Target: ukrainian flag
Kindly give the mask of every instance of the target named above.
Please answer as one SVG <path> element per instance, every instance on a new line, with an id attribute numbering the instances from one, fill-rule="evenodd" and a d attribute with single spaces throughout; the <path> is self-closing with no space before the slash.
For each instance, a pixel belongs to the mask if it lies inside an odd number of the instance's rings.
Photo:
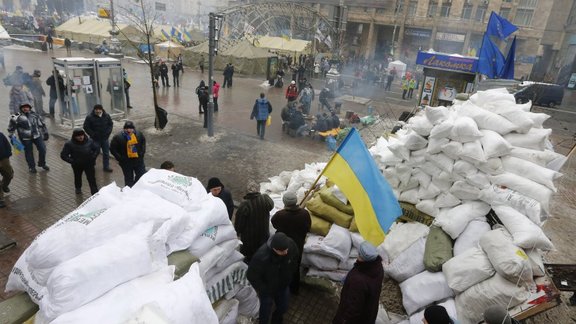
<path id="1" fill-rule="evenodd" d="M 161 31 L 161 32 L 163 36 L 165 39 L 166 40 L 170 40 L 171 37 L 170 36 L 163 28 Z"/>
<path id="2" fill-rule="evenodd" d="M 385 234 L 396 219 L 402 215 L 402 210 L 391 188 L 377 166 L 356 129 L 352 128 L 323 171 L 322 174 L 336 184 L 349 200 L 354 210 L 355 220 L 359 230 L 364 239 L 377 246 L 383 242 Z"/>
<path id="3" fill-rule="evenodd" d="M 192 38 L 191 34 L 186 30 L 184 30 L 184 38 L 186 42 L 191 42 Z"/>

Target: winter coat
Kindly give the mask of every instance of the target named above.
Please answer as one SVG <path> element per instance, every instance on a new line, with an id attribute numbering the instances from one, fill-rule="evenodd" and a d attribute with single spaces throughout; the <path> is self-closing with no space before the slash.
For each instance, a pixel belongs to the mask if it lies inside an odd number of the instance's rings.
<path id="1" fill-rule="evenodd" d="M 168 67 L 165 63 L 161 63 L 163 64 L 160 64 L 159 71 L 160 69 L 160 74 L 163 75 L 167 76 L 168 74 Z"/>
<path id="2" fill-rule="evenodd" d="M 179 66 L 175 63 L 174 62 L 171 66 L 172 74 L 174 77 L 178 77 L 179 75 L 179 70 L 180 70 Z"/>
<path id="3" fill-rule="evenodd" d="M 314 93 L 312 89 L 310 88 L 305 88 L 301 91 L 300 98 L 300 102 L 304 104 L 309 104 L 313 101 L 314 97 Z"/>
<path id="4" fill-rule="evenodd" d="M 250 119 L 256 118 L 256 120 L 262 121 L 267 119 L 269 114 L 272 112 L 272 107 L 269 101 L 265 98 L 261 98 L 257 99 L 253 107 L 253 108 Z"/>
<path id="5" fill-rule="evenodd" d="M 31 111 L 25 114 L 22 112 L 15 116 L 10 119 L 8 130 L 10 134 L 17 132 L 18 136 L 21 141 L 30 140 L 38 137 L 42 137 L 42 133 L 47 131 L 46 126 L 42 120 L 40 116 L 33 111 Z"/>
<path id="6" fill-rule="evenodd" d="M 259 247 L 249 264 L 247 272 L 247 278 L 258 294 L 259 295 L 272 295 L 288 287 L 292 279 L 294 273 L 299 270 L 298 265 L 299 255 L 296 244 L 290 239 L 287 256 L 280 256 L 275 253 L 270 246 L 271 238 Z"/>
<path id="7" fill-rule="evenodd" d="M 234 203 L 230 191 L 226 189 L 225 189 L 223 185 L 222 188 L 218 196 L 217 197 L 221 199 L 224 203 L 226 206 L 227 211 L 229 216 L 229 219 L 232 219 L 232 217 L 234 209 Z"/>
<path id="8" fill-rule="evenodd" d="M 285 95 L 287 99 L 291 101 L 296 99 L 298 96 L 298 90 L 296 86 L 296 85 L 291 84 L 287 87 Z"/>
<path id="9" fill-rule="evenodd" d="M 2 132 L 0 132 L 0 160 L 3 160 L 10 157 L 12 154 L 12 150 L 10 142 Z"/>
<path id="10" fill-rule="evenodd" d="M 93 110 L 89 115 L 86 116 L 83 126 L 83 128 L 88 135 L 96 142 L 108 141 L 110 135 L 113 129 L 113 122 L 109 114 L 104 111 L 101 117 L 98 117 Z"/>
<path id="11" fill-rule="evenodd" d="M 244 196 L 244 201 L 240 204 L 236 212 L 234 227 L 242 242 L 240 252 L 249 260 L 259 247 L 267 241 L 269 237 L 269 212 L 273 209 L 274 204 L 271 198 L 267 194 L 254 193 L 250 193 Z"/>
<path id="12" fill-rule="evenodd" d="M 292 129 L 296 130 L 302 126 L 305 125 L 305 122 L 303 114 L 301 111 L 296 110 L 291 116 L 290 122 L 289 124 L 289 128 Z"/>
<path id="13" fill-rule="evenodd" d="M 124 134 L 124 130 L 114 136 L 111 141 L 110 146 L 110 152 L 119 163 L 124 163 L 130 160 L 143 159 L 146 151 L 146 140 L 144 136 L 141 132 L 135 130 L 134 133 L 136 136 L 138 142 L 136 146 L 138 154 L 138 158 L 128 158 L 127 151 L 127 140 Z"/>
<path id="14" fill-rule="evenodd" d="M 384 274 L 381 257 L 379 255 L 374 261 L 357 261 L 346 277 L 342 290 L 339 305 L 335 316 L 333 320 L 333 324 L 342 324 L 346 323 L 363 324 L 371 324 L 375 323 L 378 311 L 379 300 L 382 284 Z"/>
<path id="15" fill-rule="evenodd" d="M 218 98 L 219 94 L 220 87 L 220 83 L 219 85 L 217 82 L 213 84 L 213 98 Z"/>
<path id="16" fill-rule="evenodd" d="M 50 98 L 55 99 L 59 98 L 58 97 L 57 90 L 54 75 L 52 75 L 46 79 L 46 84 L 51 87 L 50 88 Z M 65 87 L 63 78 L 60 76 L 58 76 L 58 84 L 60 92 L 60 93 L 63 97 L 66 93 L 66 87 Z"/>
<path id="17" fill-rule="evenodd" d="M 83 141 L 79 142 L 72 136 L 71 140 L 67 141 L 64 146 L 60 154 L 60 156 L 64 161 L 73 165 L 74 166 L 91 166 L 95 165 L 96 159 L 99 153 L 99 148 L 92 139 L 88 138 L 88 136 L 85 136 Z"/>
<path id="18" fill-rule="evenodd" d="M 20 88 L 13 87 L 10 91 L 9 95 L 10 97 L 9 105 L 9 109 L 12 114 L 18 113 L 21 105 L 26 103 L 32 106 L 34 105 L 34 98 L 30 91 L 23 87 L 18 87 Z"/>
<path id="19" fill-rule="evenodd" d="M 35 98 L 39 98 L 43 96 L 45 96 L 45 92 L 43 88 L 41 80 L 40 81 L 39 77 L 34 77 L 33 76 L 31 85 L 30 90 L 32 94 Z"/>
<path id="20" fill-rule="evenodd" d="M 329 130 L 328 125 L 327 118 L 321 115 L 317 115 L 316 118 L 316 123 L 314 127 L 315 131 L 320 132 L 324 132 L 328 130 Z"/>
<path id="21" fill-rule="evenodd" d="M 271 219 L 271 223 L 277 231 L 285 234 L 293 240 L 297 246 L 301 256 L 307 234 L 311 227 L 311 218 L 309 212 L 305 209 L 295 206 L 297 207 L 288 207 L 277 212 L 274 215 Z"/>

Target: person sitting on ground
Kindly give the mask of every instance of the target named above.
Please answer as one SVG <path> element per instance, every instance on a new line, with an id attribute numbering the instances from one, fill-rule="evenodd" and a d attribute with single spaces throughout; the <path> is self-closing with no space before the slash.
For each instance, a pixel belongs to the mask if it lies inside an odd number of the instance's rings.
<path id="1" fill-rule="evenodd" d="M 313 128 L 316 132 L 325 132 L 329 130 L 326 118 L 321 114 L 317 114 L 316 117 L 316 122 Z"/>
<path id="2" fill-rule="evenodd" d="M 494 305 L 487 308 L 484 312 L 484 322 L 487 324 L 520 324 L 517 320 L 511 317 L 507 310 L 502 306 L 498 305 Z"/>
<path id="3" fill-rule="evenodd" d="M 332 111 L 331 114 L 332 128 L 339 128 L 340 126 L 340 120 L 338 116 L 337 116 L 335 111 Z"/>
<path id="4" fill-rule="evenodd" d="M 333 130 L 331 129 L 335 128 L 333 121 L 331 117 L 329 117 L 327 113 L 323 113 L 322 116 L 326 121 L 327 129 L 329 130 Z"/>
<path id="5" fill-rule="evenodd" d="M 164 161 L 160 166 L 160 168 L 166 170 L 171 171 L 175 171 L 175 166 L 173 162 L 168 160 L 166 161 Z"/>
<path id="6" fill-rule="evenodd" d="M 281 114 L 281 118 L 283 123 L 282 126 L 283 130 L 285 129 L 288 124 L 289 124 L 292 117 L 292 115 L 295 111 L 295 106 L 293 103 L 289 103 L 282 109 Z"/>
<path id="7" fill-rule="evenodd" d="M 451 318 L 444 307 L 440 305 L 433 305 L 426 308 L 424 312 L 424 316 L 423 320 L 424 324 L 459 324 L 455 320 Z"/>
<path id="8" fill-rule="evenodd" d="M 290 121 L 288 126 L 289 130 L 289 134 L 294 137 L 297 136 L 302 136 L 306 130 L 307 126 L 302 111 L 303 106 L 301 105 L 292 113 Z"/>

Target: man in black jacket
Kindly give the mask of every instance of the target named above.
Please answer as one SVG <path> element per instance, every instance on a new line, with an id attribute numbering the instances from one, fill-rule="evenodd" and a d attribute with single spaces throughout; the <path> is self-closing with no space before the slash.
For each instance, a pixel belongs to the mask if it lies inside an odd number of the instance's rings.
<path id="1" fill-rule="evenodd" d="M 132 187 L 146 171 L 144 162 L 144 158 L 146 150 L 146 140 L 142 132 L 136 131 L 133 122 L 129 121 L 126 121 L 122 131 L 113 137 L 110 144 L 110 152 L 118 162 L 122 169 L 126 186 Z"/>
<path id="2" fill-rule="evenodd" d="M 55 115 L 55 104 L 58 98 L 58 92 L 59 90 L 60 99 L 63 110 L 65 105 L 64 98 L 66 94 L 66 88 L 63 79 L 57 69 L 51 76 L 47 78 L 46 83 L 50 88 L 49 112 L 52 119 Z M 54 73 L 57 74 L 57 82 L 54 76 Z"/>
<path id="3" fill-rule="evenodd" d="M 71 164 L 74 174 L 75 194 L 82 194 L 82 173 L 85 173 L 90 189 L 92 195 L 98 192 L 95 176 L 95 162 L 100 149 L 93 140 L 87 137 L 84 130 L 78 128 L 73 131 L 71 139 L 65 143 L 60 155 L 63 160 Z"/>
<path id="4" fill-rule="evenodd" d="M 110 172 L 114 171 L 110 168 L 109 161 L 109 155 L 110 151 L 109 140 L 110 135 L 113 129 L 113 122 L 109 114 L 107 114 L 101 104 L 96 104 L 93 109 L 92 113 L 86 116 L 83 126 L 84 130 L 97 145 L 99 152 L 101 148 L 102 154 L 103 170 L 106 172 Z"/>
<path id="5" fill-rule="evenodd" d="M 12 154 L 11 146 L 8 140 L 2 132 L 0 132 L 0 175 L 2 176 L 2 180 L 0 182 L 0 208 L 4 208 L 6 206 L 4 200 L 4 193 L 10 192 L 9 185 L 13 177 L 14 172 L 9 160 Z"/>
<path id="6" fill-rule="evenodd" d="M 163 61 L 161 61 L 160 66 L 160 74 L 162 82 L 163 87 L 170 87 L 169 81 L 169 77 L 168 75 L 169 69 L 165 62 Z"/>
<path id="7" fill-rule="evenodd" d="M 234 204 L 233 200 L 232 195 L 229 190 L 225 188 L 219 178 L 214 177 L 209 179 L 207 186 L 207 191 L 211 193 L 214 196 L 219 198 L 223 201 L 226 206 L 227 211 L 229 216 L 229 219 L 232 220 L 233 213 L 234 209 Z"/>
<path id="8" fill-rule="evenodd" d="M 260 247 L 254 255 L 249 265 L 247 272 L 247 278 L 258 294 L 260 302 L 259 317 L 259 323 L 264 324 L 268 324 L 272 310 L 273 303 L 276 309 L 272 315 L 272 323 L 282 323 L 283 315 L 288 310 L 289 295 L 289 291 L 288 287 L 297 268 L 299 253 L 295 242 L 283 233 L 277 232 L 268 241 Z"/>

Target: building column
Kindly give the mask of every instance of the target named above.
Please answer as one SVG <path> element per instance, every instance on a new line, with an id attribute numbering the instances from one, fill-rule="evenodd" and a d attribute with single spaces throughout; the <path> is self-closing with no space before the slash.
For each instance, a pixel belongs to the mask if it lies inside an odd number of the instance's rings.
<path id="1" fill-rule="evenodd" d="M 398 27 L 396 23 L 395 24 L 395 28 L 397 28 L 397 37 L 398 41 L 399 42 L 395 43 L 395 39 L 392 39 L 392 43 L 395 47 L 393 50 L 394 56 L 394 60 L 400 59 L 399 58 L 398 52 L 403 48 L 403 42 L 405 31 L 405 24 L 408 14 L 409 0 L 400 0 L 398 1 L 403 1 L 403 9 L 402 16 L 403 18 L 400 23 Z"/>
<path id="2" fill-rule="evenodd" d="M 465 40 L 463 46 L 462 53 L 460 54 L 467 56 L 468 54 L 468 48 L 469 48 L 472 35 L 472 31 L 467 31 L 465 38 Z"/>
<path id="3" fill-rule="evenodd" d="M 431 32 L 431 36 L 429 44 L 429 49 L 431 48 L 435 50 L 436 51 L 438 51 L 438 49 L 434 48 L 435 41 L 437 32 L 437 27 L 438 26 L 434 25 Z M 427 48 L 426 50 L 428 50 Z"/>
<path id="4" fill-rule="evenodd" d="M 375 39 L 374 35 L 375 33 L 374 28 L 375 30 L 375 25 L 373 21 L 369 24 L 367 39 L 366 38 L 365 59 L 368 59 L 367 60 L 373 57 L 374 56 L 376 39 Z"/>

